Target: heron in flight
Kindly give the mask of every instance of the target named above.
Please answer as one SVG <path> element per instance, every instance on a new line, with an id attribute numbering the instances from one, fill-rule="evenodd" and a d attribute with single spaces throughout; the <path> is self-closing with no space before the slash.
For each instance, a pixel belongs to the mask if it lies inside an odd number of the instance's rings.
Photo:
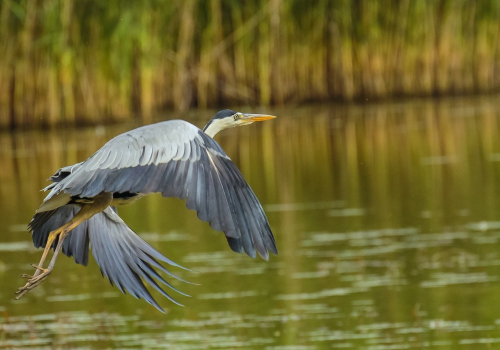
<path id="1" fill-rule="evenodd" d="M 275 241 L 262 206 L 236 166 L 213 138 L 220 130 L 275 118 L 269 115 L 240 113 L 232 110 L 222 110 L 215 115 L 202 130 L 183 120 L 171 120 L 137 128 L 113 138 L 84 162 L 61 168 L 49 179 L 53 182 L 43 190 L 51 190 L 36 212 L 29 225 L 35 247 L 45 249 L 33 275 L 20 275 L 28 279 L 27 283 L 16 292 L 18 299 L 44 281 L 52 271 L 60 251 L 84 266 L 88 264 L 89 244 L 92 243 L 92 253 L 103 274 L 125 294 L 126 290 L 135 297 L 144 300 L 163 311 L 144 285 L 145 281 L 174 303 L 178 303 L 160 287 L 157 281 L 184 295 L 165 280 L 156 269 L 181 280 L 165 268 L 160 262 L 181 267 L 163 255 L 136 235 L 117 214 L 116 206 L 129 204 L 150 193 L 160 193 L 165 197 L 176 197 L 186 200 L 186 207 L 196 211 L 200 219 L 209 223 L 214 230 L 223 231 L 231 249 L 255 257 L 257 253 L 267 261 L 270 252 L 277 254 Z M 55 251 L 46 269 L 43 265 L 51 248 Z"/>

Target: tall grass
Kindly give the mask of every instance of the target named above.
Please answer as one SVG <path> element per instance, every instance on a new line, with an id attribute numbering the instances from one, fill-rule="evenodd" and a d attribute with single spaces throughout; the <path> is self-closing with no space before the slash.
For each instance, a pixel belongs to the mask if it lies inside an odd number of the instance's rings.
<path id="1" fill-rule="evenodd" d="M 132 117 L 148 120 L 156 113 L 168 109 L 206 108 L 233 105 L 262 105 L 365 98 L 382 98 L 394 96 L 469 93 L 491 91 L 499 87 L 500 2 L 493 0 L 472 1 L 432 0 L 335 0 L 263 0 L 247 1 L 225 0 L 145 0 L 141 1 L 121 0 L 100 1 L 94 0 L 1 0 L 0 9 L 0 127 L 44 126 L 62 123 L 72 124 L 116 121 Z"/>

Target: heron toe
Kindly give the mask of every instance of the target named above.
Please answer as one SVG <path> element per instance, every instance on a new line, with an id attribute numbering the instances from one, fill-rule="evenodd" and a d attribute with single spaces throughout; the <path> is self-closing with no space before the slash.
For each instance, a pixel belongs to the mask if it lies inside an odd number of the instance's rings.
<path id="1" fill-rule="evenodd" d="M 25 294 L 39 285 L 45 280 L 52 271 L 51 269 L 44 269 L 45 271 L 41 274 L 37 276 L 32 276 L 24 286 L 19 288 L 18 289 L 15 294 L 17 294 L 16 300 L 17 298 L 17 300 L 24 296 L 24 294 Z"/>

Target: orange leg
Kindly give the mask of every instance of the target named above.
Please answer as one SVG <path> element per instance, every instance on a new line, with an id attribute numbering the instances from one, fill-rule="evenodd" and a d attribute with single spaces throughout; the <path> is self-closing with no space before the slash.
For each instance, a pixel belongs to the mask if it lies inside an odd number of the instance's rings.
<path id="1" fill-rule="evenodd" d="M 95 197 L 93 203 L 82 206 L 80 210 L 69 222 L 50 233 L 43 253 L 40 261 L 38 265 L 33 265 L 36 269 L 35 273 L 31 276 L 24 274 L 20 276 L 29 278 L 28 282 L 22 287 L 18 288 L 16 299 L 19 299 L 29 291 L 36 287 L 45 280 L 52 271 L 64 240 L 73 229 L 96 214 L 104 210 L 111 202 L 113 197 L 111 193 L 102 193 Z M 59 240 L 53 256 L 49 265 L 46 269 L 43 268 L 43 264 L 53 243 L 58 236 Z"/>

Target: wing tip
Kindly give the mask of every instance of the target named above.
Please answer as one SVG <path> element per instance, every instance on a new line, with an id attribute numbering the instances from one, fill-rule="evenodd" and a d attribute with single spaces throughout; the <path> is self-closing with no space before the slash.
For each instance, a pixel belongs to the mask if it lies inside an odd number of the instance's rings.
<path id="1" fill-rule="evenodd" d="M 164 314 L 168 313 L 160 306 L 156 303 L 155 304 L 151 303 L 152 307 L 153 306 L 159 311 Z"/>
<path id="2" fill-rule="evenodd" d="M 264 254 L 261 252 L 259 252 L 260 257 L 264 260 L 267 261 L 269 260 L 269 254 L 267 250 L 266 250 Z"/>
<path id="3" fill-rule="evenodd" d="M 279 255 L 277 248 L 274 244 L 272 247 L 268 247 L 269 251 L 275 255 Z"/>

